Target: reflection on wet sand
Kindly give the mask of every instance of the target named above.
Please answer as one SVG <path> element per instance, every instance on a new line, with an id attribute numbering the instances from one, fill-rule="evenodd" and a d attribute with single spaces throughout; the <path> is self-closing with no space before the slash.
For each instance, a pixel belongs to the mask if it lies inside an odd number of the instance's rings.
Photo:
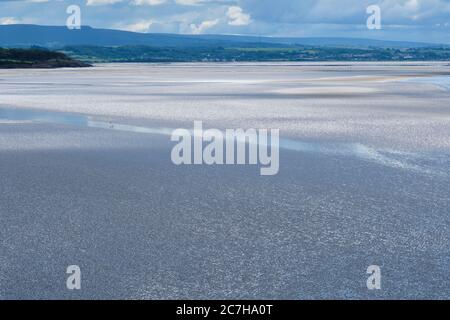
<path id="1" fill-rule="evenodd" d="M 415 160 L 427 158 L 432 161 L 432 157 L 425 154 L 419 154 L 390 150 L 380 150 L 358 143 L 341 143 L 337 144 L 325 143 L 317 143 L 307 142 L 296 139 L 281 138 L 279 148 L 287 150 L 300 152 L 317 153 L 341 156 L 348 156 L 355 157 L 361 160 L 373 162 L 388 167 L 413 171 L 418 173 L 441 176 L 447 177 L 447 172 L 428 166 L 419 165 Z M 67 113 L 6 108 L 0 108 L 0 123 L 3 121 L 9 121 L 13 123 L 21 122 L 36 123 L 59 124 L 101 129 L 146 134 L 150 134 L 170 136 L 176 128 L 152 127 L 147 127 L 116 123 L 109 121 L 100 121 L 91 116 L 78 115 Z M 259 143 L 254 141 L 249 141 L 250 144 Z"/>

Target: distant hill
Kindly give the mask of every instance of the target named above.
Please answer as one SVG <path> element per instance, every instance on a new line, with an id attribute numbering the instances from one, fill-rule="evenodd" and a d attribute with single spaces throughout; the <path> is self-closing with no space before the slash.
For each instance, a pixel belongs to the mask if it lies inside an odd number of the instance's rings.
<path id="1" fill-rule="evenodd" d="M 167 47 L 174 47 L 178 48 L 187 47 L 215 47 L 222 46 L 226 47 L 255 46 L 271 47 L 302 46 L 352 47 L 408 48 L 420 48 L 438 46 L 434 44 L 411 42 L 389 41 L 348 38 L 290 38 L 220 35 L 190 35 L 168 34 L 142 33 L 105 29 L 96 29 L 85 25 L 79 30 L 70 30 L 62 26 L 18 25 L 0 25 L 0 47 L 21 47 L 40 46 L 50 48 L 59 48 L 67 46 L 133 46 L 142 45 L 160 48 Z"/>
<path id="2" fill-rule="evenodd" d="M 422 43 L 346 38 L 292 38 L 225 35 L 193 35 L 138 33 L 117 30 L 97 29 L 85 26 L 78 30 L 70 30 L 65 27 L 29 25 L 0 25 L 0 47 L 17 48 L 37 48 L 58 51 L 67 56 L 59 59 L 65 65 L 78 60 L 90 63 L 95 62 L 173 62 L 226 61 L 432 61 L 450 61 L 450 46 Z M 37 64 L 50 67 L 58 64 L 54 59 L 52 64 L 44 63 Z M 38 62 L 31 58 L 31 66 Z M 15 65 L 5 60 L 5 65 Z"/>

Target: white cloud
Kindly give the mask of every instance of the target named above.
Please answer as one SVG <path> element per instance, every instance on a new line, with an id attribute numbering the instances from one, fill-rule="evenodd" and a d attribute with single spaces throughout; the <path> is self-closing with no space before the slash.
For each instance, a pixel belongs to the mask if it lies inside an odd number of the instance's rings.
<path id="1" fill-rule="evenodd" d="M 122 0 L 87 0 L 86 5 L 89 6 L 93 6 L 108 5 L 124 1 Z"/>
<path id="2" fill-rule="evenodd" d="M 230 20 L 227 24 L 234 26 L 243 26 L 248 25 L 252 22 L 251 19 L 250 15 L 243 12 L 242 8 L 238 6 L 232 6 L 228 8 L 227 15 Z"/>
<path id="3" fill-rule="evenodd" d="M 193 6 L 202 4 L 206 1 L 202 0 L 175 0 L 175 3 L 182 5 L 183 5 Z"/>
<path id="4" fill-rule="evenodd" d="M 154 22 L 151 20 L 143 20 L 135 23 L 122 25 L 117 25 L 117 28 L 128 31 L 146 33 L 147 31 L 148 33 L 150 28 Z"/>
<path id="5" fill-rule="evenodd" d="M 219 23 L 219 19 L 215 19 L 217 20 L 204 21 L 200 24 L 198 25 L 192 24 L 190 25 L 191 31 L 194 34 L 200 34 L 204 32 L 206 30 L 215 26 Z"/>
<path id="6" fill-rule="evenodd" d="M 409 20 L 410 22 L 423 21 L 427 20 L 432 21 L 434 18 L 447 16 L 450 12 L 450 1 L 442 0 L 429 0 L 425 1 L 417 0 L 406 0 L 401 2 L 392 0 L 383 0 L 381 3 L 381 7 L 385 17 L 389 22 L 394 22 L 399 19 L 405 20 Z"/>
<path id="7" fill-rule="evenodd" d="M 154 6 L 160 5 L 166 3 L 166 0 L 133 0 L 133 2 L 132 2 L 134 5 L 141 6 L 145 5 Z"/>
<path id="8" fill-rule="evenodd" d="M 21 21 L 13 17 L 3 17 L 1 18 L 0 19 L 0 25 L 19 24 L 20 22 Z"/>

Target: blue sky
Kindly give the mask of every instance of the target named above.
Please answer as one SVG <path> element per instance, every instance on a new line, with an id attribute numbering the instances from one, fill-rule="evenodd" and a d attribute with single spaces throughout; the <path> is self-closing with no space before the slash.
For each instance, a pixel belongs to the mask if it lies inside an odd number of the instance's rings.
<path id="1" fill-rule="evenodd" d="M 159 32 L 193 34 L 205 33 L 265 35 L 269 36 L 332 37 L 358 37 L 382 39 L 450 43 L 450 0 L 10 0 L 0 0 L 0 24 L 23 23 L 30 23 L 48 25 L 64 25 L 67 18 L 66 9 L 71 4 L 79 5 L 81 9 L 82 24 L 96 27 L 129 30 L 139 32 Z M 366 7 L 376 4 L 381 8 L 382 30 L 368 30 L 366 23 L 367 18 Z"/>

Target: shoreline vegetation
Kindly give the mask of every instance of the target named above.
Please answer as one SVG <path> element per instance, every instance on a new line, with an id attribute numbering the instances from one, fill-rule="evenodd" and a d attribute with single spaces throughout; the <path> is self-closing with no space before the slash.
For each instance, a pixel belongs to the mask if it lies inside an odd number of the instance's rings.
<path id="1" fill-rule="evenodd" d="M 334 62 L 382 62 L 431 61 L 450 61 L 450 48 L 440 47 L 396 49 L 392 48 L 347 48 L 325 47 L 261 47 L 257 46 L 228 48 L 222 47 L 206 47 L 186 48 L 164 47 L 160 48 L 148 46 L 123 46 L 113 47 L 91 46 L 73 46 L 54 49 L 35 47 L 28 48 L 0 48 L 0 69 L 29 68 L 59 68 L 70 67 L 75 68 L 92 67 L 92 63 L 118 63 L 122 62 L 147 63 L 205 62 Z"/>
<path id="2" fill-rule="evenodd" d="M 91 67 L 92 65 L 86 62 L 79 61 L 72 58 L 61 52 L 51 51 L 39 48 L 21 49 L 10 49 L 0 48 L 0 69 L 34 68 L 45 69 L 71 67 L 76 68 L 87 67 Z"/>
<path id="3" fill-rule="evenodd" d="M 69 46 L 61 48 L 60 51 L 75 59 L 91 63 L 114 62 L 153 62 L 157 63 L 172 62 L 320 62 L 333 61 L 368 62 L 391 61 L 395 62 L 412 61 L 450 61 L 450 47 L 396 48 L 371 47 L 367 48 L 307 46 L 268 46 L 253 44 L 244 46 L 236 47 L 182 47 L 124 46 L 107 47 L 103 46 Z"/>

